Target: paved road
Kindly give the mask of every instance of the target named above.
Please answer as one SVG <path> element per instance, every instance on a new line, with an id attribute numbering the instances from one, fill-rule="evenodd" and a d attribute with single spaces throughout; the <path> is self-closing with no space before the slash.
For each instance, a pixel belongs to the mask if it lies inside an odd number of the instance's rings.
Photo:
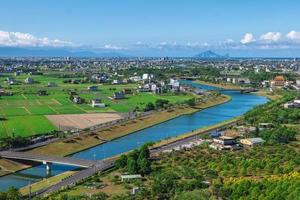
<path id="1" fill-rule="evenodd" d="M 51 156 L 41 155 L 31 154 L 23 152 L 7 151 L 1 151 L 0 153 L 0 157 L 8 159 L 25 160 L 29 161 L 42 162 L 54 163 L 59 164 L 68 165 L 86 168 L 90 168 L 92 166 L 96 164 L 96 161 L 87 160 L 79 159 L 72 157 L 63 157 Z"/>
<path id="2" fill-rule="evenodd" d="M 39 191 L 32 195 L 35 195 L 44 196 L 44 195 L 58 191 L 68 186 L 70 186 L 74 185 L 78 182 L 96 173 L 101 172 L 113 167 L 116 159 L 108 159 L 110 160 L 105 160 L 97 162 L 95 165 L 90 168 L 79 171 L 71 176 L 58 183 L 54 185 Z"/>
<path id="3" fill-rule="evenodd" d="M 98 161 L 97 164 L 92 167 L 78 172 L 59 183 L 58 183 L 43 190 L 37 192 L 35 195 L 39 195 L 42 196 L 49 193 L 56 192 L 68 186 L 74 185 L 78 182 L 98 172 L 101 172 L 113 167 L 117 158 L 112 158 L 110 159 L 105 160 L 101 161 Z M 179 146 L 190 142 L 193 140 L 197 139 L 198 135 L 193 135 L 170 143 L 150 150 L 152 156 L 155 154 L 162 152 L 166 150 L 170 150 L 177 146 Z M 205 131 L 200 134 L 202 134 L 211 132 L 216 130 L 234 125 L 239 122 L 233 121 L 235 122 L 230 122 L 219 127 L 212 128 Z"/>
<path id="4" fill-rule="evenodd" d="M 240 121 L 238 120 L 239 121 L 228 122 L 227 124 L 223 124 L 222 126 L 212 128 L 202 132 L 196 135 L 188 136 L 182 139 L 177 140 L 173 142 L 171 142 L 165 145 L 160 146 L 160 147 L 153 148 L 149 151 L 153 154 L 162 152 L 166 150 L 171 150 L 176 147 L 179 146 L 183 145 L 192 141 L 198 138 L 199 136 L 199 134 L 203 134 L 208 133 L 224 128 L 229 127 L 235 125 Z"/>

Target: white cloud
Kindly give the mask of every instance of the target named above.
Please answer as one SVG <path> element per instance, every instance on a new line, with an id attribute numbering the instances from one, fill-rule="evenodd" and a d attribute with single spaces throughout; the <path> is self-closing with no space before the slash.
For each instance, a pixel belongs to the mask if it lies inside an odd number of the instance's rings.
<path id="1" fill-rule="evenodd" d="M 106 44 L 106 46 L 105 44 L 103 48 L 105 49 L 114 50 L 120 50 L 125 49 L 119 46 L 110 44 Z"/>
<path id="2" fill-rule="evenodd" d="M 40 38 L 34 36 L 34 35 L 28 33 L 14 32 L 0 31 L 0 46 L 23 47 L 57 47 L 70 46 L 73 44 L 71 43 L 66 41 L 62 41 L 57 39 L 51 40 L 46 37 Z"/>
<path id="3" fill-rule="evenodd" d="M 300 40 L 300 32 L 297 32 L 293 30 L 289 32 L 286 36 L 288 39 L 293 40 Z"/>
<path id="4" fill-rule="evenodd" d="M 252 33 L 246 33 L 242 39 L 239 41 L 243 44 L 246 44 L 251 43 L 256 41 Z"/>
<path id="5" fill-rule="evenodd" d="M 270 32 L 266 33 L 260 36 L 260 39 L 263 40 L 267 41 L 276 42 L 280 40 L 282 35 L 280 32 Z"/>

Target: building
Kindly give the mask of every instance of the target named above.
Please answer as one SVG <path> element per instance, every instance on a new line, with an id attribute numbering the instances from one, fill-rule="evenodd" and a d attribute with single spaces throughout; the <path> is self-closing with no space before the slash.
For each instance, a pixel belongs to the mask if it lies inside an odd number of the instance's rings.
<path id="1" fill-rule="evenodd" d="M 236 144 L 236 139 L 234 137 L 224 136 L 220 136 L 219 138 L 215 138 L 214 137 L 213 142 L 216 143 L 224 145 L 231 145 Z"/>
<path id="2" fill-rule="evenodd" d="M 142 80 L 145 80 L 143 81 L 148 80 L 152 80 L 154 77 L 154 75 L 150 74 L 143 74 L 142 76 Z"/>
<path id="3" fill-rule="evenodd" d="M 114 80 L 113 79 L 112 84 L 116 85 L 117 84 L 123 84 L 123 81 L 121 80 Z"/>
<path id="4" fill-rule="evenodd" d="M 28 84 L 33 84 L 34 82 L 35 81 L 31 78 L 29 77 L 25 79 L 25 83 Z"/>
<path id="5" fill-rule="evenodd" d="M 139 85 L 137 89 L 137 92 L 150 92 L 151 90 L 150 85 L 149 84 L 145 84 L 143 85 Z"/>
<path id="6" fill-rule="evenodd" d="M 56 87 L 57 86 L 56 83 L 52 82 L 48 82 L 47 86 L 50 87 Z"/>
<path id="7" fill-rule="evenodd" d="M 91 102 L 92 107 L 105 107 L 105 105 L 106 104 L 102 103 L 101 99 L 93 99 Z"/>
<path id="8" fill-rule="evenodd" d="M 289 102 L 284 104 L 284 108 L 300 108 L 300 100 L 294 100 L 293 102 Z"/>
<path id="9" fill-rule="evenodd" d="M 259 130 L 269 129 L 274 127 L 275 126 L 271 123 L 259 123 L 258 126 Z"/>
<path id="10" fill-rule="evenodd" d="M 127 180 L 138 179 L 142 179 L 143 177 L 139 174 L 135 174 L 133 175 L 121 175 L 121 181 L 123 182 Z"/>
<path id="11" fill-rule="evenodd" d="M 281 76 L 276 76 L 270 83 L 271 87 L 284 87 L 286 83 L 285 79 L 284 77 L 280 75 Z"/>
<path id="12" fill-rule="evenodd" d="M 245 146 L 251 147 L 263 144 L 265 142 L 262 138 L 256 137 L 258 138 L 251 138 L 241 139 L 240 142 L 242 144 Z"/>
<path id="13" fill-rule="evenodd" d="M 174 79 L 170 79 L 170 81 L 169 85 L 171 85 L 173 89 L 174 87 L 179 88 L 180 86 L 180 82 L 178 80 Z"/>
<path id="14" fill-rule="evenodd" d="M 77 104 L 79 104 L 83 103 L 83 101 L 80 96 L 73 96 L 73 100 L 72 101 Z"/>
<path id="15" fill-rule="evenodd" d="M 9 85 L 13 85 L 17 84 L 17 82 L 14 78 L 8 77 L 7 76 L 6 80 Z"/>
<path id="16" fill-rule="evenodd" d="M 123 91 L 124 94 L 132 94 L 132 92 L 133 94 L 132 89 L 128 88 L 124 88 Z"/>
<path id="17" fill-rule="evenodd" d="M 45 90 L 39 90 L 37 93 L 38 96 L 46 96 L 47 95 L 47 91 Z"/>
<path id="18" fill-rule="evenodd" d="M 265 81 L 261 81 L 263 82 L 261 83 L 264 88 L 268 88 L 270 85 L 270 81 L 266 80 L 263 80 Z"/>
<path id="19" fill-rule="evenodd" d="M 223 136 L 221 136 L 217 138 L 213 138 L 213 142 L 208 146 L 216 150 L 235 150 L 240 149 L 240 146 L 236 143 L 236 139 L 233 137 Z"/>
<path id="20" fill-rule="evenodd" d="M 90 91 L 97 91 L 98 89 L 98 87 L 96 86 L 88 86 L 87 90 L 88 89 Z"/>
<path id="21" fill-rule="evenodd" d="M 113 99 L 125 99 L 126 98 L 124 92 L 122 91 L 118 92 L 115 92 L 113 96 Z"/>

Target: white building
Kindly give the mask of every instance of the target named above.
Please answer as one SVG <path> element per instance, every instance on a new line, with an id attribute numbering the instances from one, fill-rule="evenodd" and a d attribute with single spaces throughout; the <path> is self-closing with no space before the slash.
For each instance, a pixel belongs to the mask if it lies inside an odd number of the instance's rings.
<path id="1" fill-rule="evenodd" d="M 92 103 L 92 107 L 105 107 L 105 104 L 101 102 L 101 99 L 94 99 L 90 102 Z"/>

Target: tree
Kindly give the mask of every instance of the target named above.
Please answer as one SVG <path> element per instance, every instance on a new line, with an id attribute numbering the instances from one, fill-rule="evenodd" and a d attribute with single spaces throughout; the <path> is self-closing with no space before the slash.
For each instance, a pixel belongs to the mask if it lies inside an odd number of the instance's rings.
<path id="1" fill-rule="evenodd" d="M 162 99 L 157 99 L 155 103 L 155 106 L 158 108 L 162 108 L 166 106 L 169 102 L 168 100 Z"/>
<path id="2" fill-rule="evenodd" d="M 154 110 L 155 109 L 155 105 L 151 102 L 150 102 L 148 103 L 147 103 L 144 109 L 145 112 L 148 111 Z"/>
<path id="3" fill-rule="evenodd" d="M 140 173 L 143 175 L 148 174 L 151 172 L 151 164 L 149 160 L 145 158 L 140 159 L 138 160 L 139 172 Z"/>
<path id="4" fill-rule="evenodd" d="M 116 167 L 119 168 L 124 168 L 127 164 L 127 156 L 123 154 L 118 158 L 118 160 L 116 162 Z"/>
<path id="5" fill-rule="evenodd" d="M 6 200 L 19 200 L 21 199 L 21 195 L 18 189 L 14 188 L 15 187 L 10 187 L 6 193 Z"/>
<path id="6" fill-rule="evenodd" d="M 191 106 L 195 106 L 196 104 L 196 99 L 194 98 L 192 98 L 186 101 L 186 103 L 187 105 Z"/>
<path id="7" fill-rule="evenodd" d="M 127 169 L 130 174 L 137 174 L 139 170 L 137 161 L 132 157 L 129 157 L 127 163 Z"/>

